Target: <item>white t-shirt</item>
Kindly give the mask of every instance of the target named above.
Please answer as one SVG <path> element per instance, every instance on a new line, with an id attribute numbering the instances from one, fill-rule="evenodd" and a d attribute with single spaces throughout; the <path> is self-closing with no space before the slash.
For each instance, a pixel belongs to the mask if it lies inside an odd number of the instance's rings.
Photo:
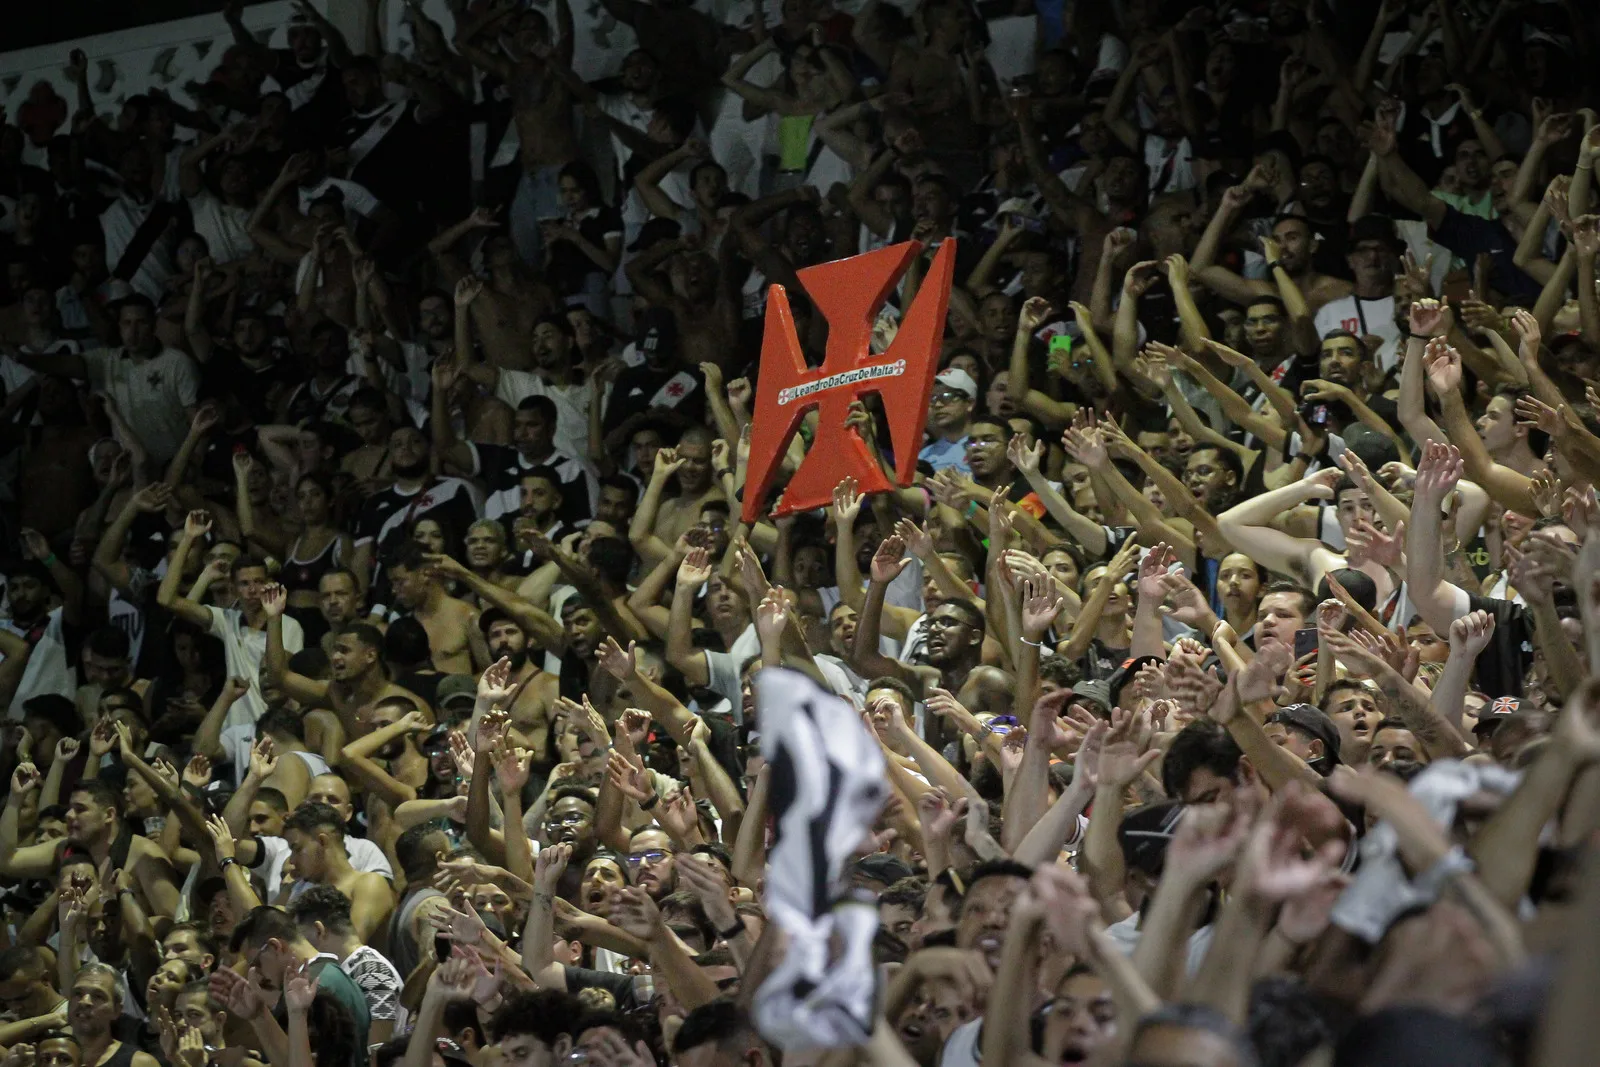
<path id="1" fill-rule="evenodd" d="M 1384 339 L 1377 358 L 1379 366 L 1386 371 L 1394 366 L 1398 358 L 1398 350 L 1402 337 L 1400 329 L 1394 321 L 1395 303 L 1392 295 L 1376 299 L 1360 299 L 1353 294 L 1324 304 L 1314 316 L 1314 327 L 1320 340 L 1330 331 L 1343 329 L 1357 336 L 1374 335 Z"/>
<path id="2" fill-rule="evenodd" d="M 705 651 L 709 679 L 707 687 L 730 702 L 735 723 L 743 724 L 743 703 L 740 667 L 749 659 L 760 654 L 761 649 L 759 637 L 752 623 L 739 636 L 727 652 Z"/>
<path id="3" fill-rule="evenodd" d="M 245 258 L 253 252 L 255 247 L 248 234 L 248 222 L 252 213 L 249 208 L 231 205 L 209 192 L 203 192 L 189 199 L 195 232 L 206 241 L 211 258 L 218 264 L 225 264 Z"/>
<path id="4" fill-rule="evenodd" d="M 166 348 L 150 359 L 139 362 L 120 347 L 115 349 L 97 349 L 82 354 L 91 387 L 108 394 L 115 402 L 119 412 L 155 462 L 164 463 L 175 455 L 187 435 L 191 421 L 189 411 L 197 405 L 200 378 L 197 366 L 189 356 L 178 349 Z"/>
<path id="5" fill-rule="evenodd" d="M 534 373 L 502 369 L 498 377 L 496 395 L 514 410 L 524 398 L 535 395 L 546 396 L 556 404 L 558 416 L 553 443 L 558 450 L 575 457 L 589 456 L 589 412 L 591 403 L 604 403 L 604 396 L 596 397 L 592 378 L 572 385 L 553 385 Z"/>
<path id="6" fill-rule="evenodd" d="M 249 691 L 229 709 L 224 721 L 225 728 L 247 725 L 251 727 L 266 712 L 267 707 L 260 691 L 259 672 L 266 648 L 266 632 L 246 627 L 242 611 L 236 608 L 222 609 L 207 605 L 206 610 L 211 617 L 210 633 L 223 641 L 227 667 L 230 677 L 245 677 L 252 683 Z M 285 614 L 282 620 L 284 649 L 289 656 L 304 648 L 304 636 L 300 623 Z"/>
<path id="7" fill-rule="evenodd" d="M 23 717 L 23 705 L 26 700 L 44 694 L 57 694 L 72 699 L 75 695 L 77 687 L 76 670 L 67 660 L 61 607 L 49 612 L 43 633 L 34 646 L 11 703 L 8 718 L 20 721 Z M 7 630 L 24 638 L 27 634 L 8 619 L 0 622 Z"/>

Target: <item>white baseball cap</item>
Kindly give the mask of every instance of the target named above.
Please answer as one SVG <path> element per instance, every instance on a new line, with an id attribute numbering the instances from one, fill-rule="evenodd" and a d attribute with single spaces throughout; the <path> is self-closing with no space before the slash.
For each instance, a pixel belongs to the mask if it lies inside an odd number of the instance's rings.
<path id="1" fill-rule="evenodd" d="M 978 388 L 976 383 L 969 373 L 962 369 L 953 367 L 940 373 L 936 377 L 937 383 L 962 392 L 972 399 L 976 399 L 978 392 Z"/>

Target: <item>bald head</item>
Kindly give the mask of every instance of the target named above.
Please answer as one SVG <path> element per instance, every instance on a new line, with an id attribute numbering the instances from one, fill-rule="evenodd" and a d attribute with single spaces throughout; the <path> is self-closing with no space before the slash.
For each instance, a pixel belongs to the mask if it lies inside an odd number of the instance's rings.
<path id="1" fill-rule="evenodd" d="M 337 810 L 344 821 L 348 823 L 353 816 L 352 796 L 348 783 L 339 775 L 330 773 L 315 776 L 310 782 L 305 801 L 325 804 Z"/>

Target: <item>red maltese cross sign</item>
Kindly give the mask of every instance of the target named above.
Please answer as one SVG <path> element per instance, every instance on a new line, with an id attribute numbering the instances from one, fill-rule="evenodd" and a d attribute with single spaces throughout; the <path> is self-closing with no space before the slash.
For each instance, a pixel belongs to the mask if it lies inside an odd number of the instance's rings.
<path id="1" fill-rule="evenodd" d="M 785 290 L 780 284 L 770 287 L 754 411 L 742 518 L 748 524 L 760 517 L 791 440 L 809 411 L 819 413 L 813 441 L 772 515 L 810 510 L 831 504 L 834 487 L 845 477 L 853 477 L 863 495 L 893 488 L 864 440 L 846 421 L 851 402 L 870 393 L 880 394 L 889 427 L 898 486 L 911 484 L 934 380 L 955 263 L 955 239 L 943 242 L 888 351 L 874 358 L 869 349 L 873 320 L 923 244 L 912 241 L 798 271 L 806 293 L 830 327 L 823 366 L 808 368 L 800 347 Z"/>

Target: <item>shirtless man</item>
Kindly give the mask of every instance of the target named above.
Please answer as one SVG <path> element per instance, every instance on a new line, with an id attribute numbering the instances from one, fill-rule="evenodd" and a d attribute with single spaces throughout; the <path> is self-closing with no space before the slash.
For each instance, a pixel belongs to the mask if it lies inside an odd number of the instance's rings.
<path id="1" fill-rule="evenodd" d="M 560 214 L 558 175 L 562 166 L 581 157 L 573 118 L 574 104 L 591 93 L 575 92 L 576 75 L 571 74 L 575 36 L 571 9 L 567 0 L 557 0 L 555 42 L 546 16 L 534 8 L 511 14 L 502 5 L 485 5 L 481 13 L 461 21 L 455 39 L 458 51 L 474 65 L 510 87 L 514 109 L 513 120 L 523 172 L 512 210 L 511 227 L 514 241 L 525 254 L 539 251 L 538 220 Z M 478 42 L 491 25 L 500 33 L 500 47 L 485 47 Z M 529 261 L 537 261 L 538 255 L 528 255 Z"/>
<path id="2" fill-rule="evenodd" d="M 1257 280 L 1246 279 L 1214 262 L 1222 240 L 1232 229 L 1240 213 L 1253 197 L 1253 191 L 1243 185 L 1231 187 L 1224 192 L 1220 205 L 1196 247 L 1191 263 L 1191 272 L 1194 277 L 1226 300 L 1243 305 L 1258 296 L 1279 296 L 1279 288 L 1270 277 Z M 1304 296 L 1311 314 L 1329 302 L 1349 295 L 1354 289 L 1349 281 L 1322 274 L 1311 266 L 1317 242 L 1310 222 L 1302 217 L 1285 215 L 1275 222 L 1271 233 L 1279 254 L 1278 261 Z"/>
<path id="3" fill-rule="evenodd" d="M 690 239 L 680 238 L 658 242 L 625 263 L 624 269 L 635 292 L 654 306 L 671 311 L 677 323 L 682 362 L 691 367 L 707 361 L 723 367 L 737 348 L 741 299 L 725 268 Z M 723 241 L 723 251 L 730 256 L 737 242 Z M 665 284 L 657 270 L 666 264 L 669 276 Z"/>
<path id="4" fill-rule="evenodd" d="M 475 673 L 474 664 L 481 670 L 489 661 L 478 628 L 478 611 L 471 604 L 448 595 L 438 569 L 429 565 L 423 549 L 415 541 L 406 541 L 399 546 L 386 563 L 396 601 L 419 621 L 427 632 L 434 666 L 442 673 Z"/>
<path id="5" fill-rule="evenodd" d="M 469 527 L 464 539 L 464 550 L 468 566 L 473 574 L 501 589 L 514 592 L 524 577 L 508 570 L 511 559 L 505 527 L 495 519 L 481 519 Z M 491 602 L 487 597 L 473 592 L 480 608 Z"/>
<path id="6" fill-rule="evenodd" d="M 370 942 L 382 929 L 394 907 L 394 893 L 383 875 L 359 870 L 352 866 L 345 845 L 345 825 L 339 811 L 326 804 L 308 803 L 300 806 L 284 823 L 284 837 L 289 846 L 296 874 L 301 881 L 334 886 L 351 900 L 351 919 L 359 937 Z"/>
<path id="7" fill-rule="evenodd" d="M 469 569 L 451 557 L 444 555 L 429 555 L 424 558 L 424 564 L 435 571 L 441 580 L 458 582 L 477 598 L 485 615 L 477 620 L 486 642 L 488 662 L 496 662 L 510 652 L 496 652 L 488 612 L 497 609 L 501 616 L 507 617 L 521 629 L 525 648 L 529 642 L 545 650 L 559 650 L 562 642 L 562 624 L 530 600 L 510 590 L 476 569 Z M 498 526 L 490 520 L 484 520 L 486 524 Z M 469 537 L 468 556 L 472 551 Z"/>
<path id="8" fill-rule="evenodd" d="M 272 585 L 262 595 L 267 617 L 267 644 L 262 666 L 262 680 L 264 684 L 278 687 L 290 698 L 309 708 L 326 708 L 336 713 L 348 737 L 358 737 L 366 731 L 359 713 L 380 699 L 397 696 L 417 700 L 416 695 L 390 682 L 383 673 L 382 658 L 383 636 L 376 628 L 364 623 L 351 623 L 335 636 L 329 659 L 332 678 L 328 681 L 318 681 L 290 670 L 282 635 L 282 617 L 287 604 L 286 591 L 280 585 Z"/>
<path id="9" fill-rule="evenodd" d="M 69 794 L 66 838 L 25 846 L 18 846 L 20 811 L 29 794 L 41 788 L 44 778 L 32 763 L 24 761 L 13 773 L 6 805 L 0 813 L 0 876 L 10 879 L 48 878 L 55 874 L 63 850 L 69 846 L 88 852 L 97 866 L 108 863 L 125 827 L 120 792 L 97 780 L 81 780 Z M 172 863 L 156 843 L 139 834 L 131 834 L 127 853 L 117 864 L 125 872 L 141 904 L 151 916 L 174 916 L 180 902 L 179 888 Z"/>
<path id="10" fill-rule="evenodd" d="M 529 371 L 535 368 L 534 327 L 543 316 L 558 313 L 561 308 L 553 291 L 526 268 L 509 236 L 497 235 L 486 240 L 483 246 L 484 260 L 489 272 L 488 284 L 474 275 L 462 278 L 455 290 L 456 315 L 456 352 L 471 352 L 469 325 L 476 327 L 489 368 Z"/>
<path id="11" fill-rule="evenodd" d="M 529 636 L 520 622 L 507 613 L 492 607 L 483 612 L 480 622 L 493 662 L 508 658 L 511 668 L 509 684 L 513 694 L 506 709 L 509 717 L 508 732 L 518 746 L 532 751 L 532 765 L 537 767 L 549 763 L 551 756 L 549 745 L 551 710 L 560 694 L 560 678 L 541 669 L 531 651 Z"/>
<path id="12" fill-rule="evenodd" d="M 695 426 L 685 431 L 675 448 L 659 450 L 656 454 L 650 481 L 630 526 L 628 537 L 647 564 L 653 564 L 666 556 L 680 537 L 699 521 L 705 505 L 711 501 L 727 502 L 724 493 L 711 474 L 712 434 L 703 427 Z M 679 493 L 671 499 L 662 500 L 667 481 L 674 474 L 678 477 Z"/>

